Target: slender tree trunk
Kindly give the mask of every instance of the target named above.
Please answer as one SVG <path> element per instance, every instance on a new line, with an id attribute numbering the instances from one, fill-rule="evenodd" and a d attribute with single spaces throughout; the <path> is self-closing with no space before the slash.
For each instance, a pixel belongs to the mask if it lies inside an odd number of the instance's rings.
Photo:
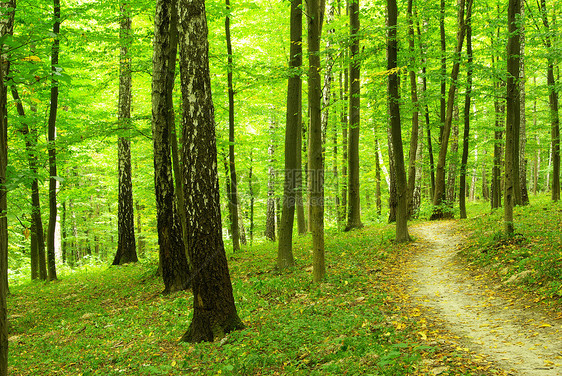
<path id="1" fill-rule="evenodd" d="M 320 57 L 320 47 L 321 25 L 324 10 L 318 0 L 309 0 L 307 4 L 308 16 L 308 54 L 309 60 L 308 83 L 308 97 L 310 121 L 308 160 L 309 174 L 308 179 L 309 183 L 310 225 L 312 236 L 313 266 L 313 279 L 315 283 L 324 279 L 325 273 L 324 244 L 324 170 L 322 150 L 321 107 L 322 91 L 320 73 L 321 68 Z"/>
<path id="2" fill-rule="evenodd" d="M 53 41 L 51 57 L 51 67 L 52 71 L 51 82 L 50 106 L 48 124 L 48 143 L 49 165 L 49 219 L 47 235 L 47 254 L 48 280 L 52 281 L 57 279 L 55 257 L 55 235 L 57 219 L 57 179 L 56 146 L 55 142 L 56 134 L 56 123 L 59 91 L 58 86 L 58 81 L 55 77 L 59 69 L 58 65 L 59 61 L 59 50 L 60 42 L 59 38 L 61 9 L 60 8 L 60 0 L 54 0 L 53 5 L 54 6 Z"/>
<path id="3" fill-rule="evenodd" d="M 388 147 L 389 165 L 389 173 L 390 177 L 389 182 L 389 212 L 388 223 L 392 223 L 396 222 L 397 214 L 398 198 L 397 194 L 396 173 L 396 160 L 394 156 L 394 147 L 392 142 L 391 123 L 391 119 L 392 117 L 391 112 L 390 105 L 387 106 L 388 115 L 387 140 Z"/>
<path id="4" fill-rule="evenodd" d="M 340 97 L 342 101 L 341 123 L 342 131 L 342 182 L 343 180 L 342 189 L 342 211 L 341 215 L 344 220 L 346 219 L 348 202 L 347 198 L 348 192 L 348 118 L 347 109 L 349 84 L 348 73 L 348 69 L 344 69 L 342 74 L 340 71 Z M 342 82 L 342 75 L 343 77 L 343 85 Z"/>
<path id="5" fill-rule="evenodd" d="M 413 4 L 413 0 L 408 0 L 407 12 L 408 24 L 408 37 L 410 60 L 410 68 L 409 72 L 411 101 L 413 107 L 409 154 L 407 191 L 408 215 L 411 219 L 414 215 L 414 193 L 416 181 L 416 160 L 417 156 L 419 139 L 419 104 L 417 90 L 416 66 L 415 49 L 415 42 Z"/>
<path id="6" fill-rule="evenodd" d="M 32 209 L 31 218 L 31 248 L 30 252 L 31 264 L 31 278 L 35 279 L 39 278 L 43 280 L 47 279 L 47 273 L 45 257 L 45 247 L 43 225 L 41 213 L 39 187 L 37 161 L 37 131 L 30 128 L 24 120 L 26 115 L 19 93 L 15 85 L 13 85 L 11 90 L 18 114 L 22 120 L 20 130 L 25 140 L 29 169 L 33 176 L 31 184 L 31 205 Z"/>
<path id="7" fill-rule="evenodd" d="M 292 0 L 290 18 L 290 67 L 293 74 L 288 79 L 286 125 L 285 132 L 285 168 L 282 216 L 281 218 L 277 260 L 277 268 L 282 269 L 294 265 L 292 246 L 295 205 L 298 198 L 297 193 L 297 181 L 302 181 L 302 172 L 298 156 L 300 152 L 299 137 L 302 118 L 302 81 L 298 72 L 302 65 L 302 0 Z M 299 223 L 299 230 L 302 228 Z"/>
<path id="8" fill-rule="evenodd" d="M 520 63 L 519 86 L 520 84 L 520 102 L 521 100 L 520 109 L 521 113 L 520 118 L 520 128 L 519 151 L 519 174 L 521 197 L 521 205 L 529 205 L 529 197 L 527 185 L 527 171 L 526 144 L 527 140 L 526 133 L 526 97 L 525 82 L 526 78 L 525 69 L 525 27 L 524 23 L 525 17 L 525 8 L 523 3 L 521 6 L 521 17 L 523 21 L 521 25 L 520 42 L 521 42 Z"/>
<path id="9" fill-rule="evenodd" d="M 157 218 L 159 253 L 165 294 L 190 288 L 190 281 L 189 264 L 186 255 L 182 226 L 186 226 L 185 222 L 180 223 L 176 206 L 176 190 L 174 186 L 171 150 L 172 139 L 177 137 L 171 132 L 175 128 L 172 98 L 177 50 L 177 26 L 176 1 L 159 0 L 156 5 L 152 85 L 152 125 L 155 173 L 154 177 L 157 208 Z M 176 179 L 180 178 L 176 172 Z"/>
<path id="10" fill-rule="evenodd" d="M 265 237 L 271 241 L 275 241 L 276 237 L 275 224 L 275 177 L 275 147 L 274 143 L 275 123 L 273 118 L 270 123 L 269 132 L 270 130 L 270 143 L 268 149 L 269 162 L 268 173 L 268 185 L 267 200 L 266 223 Z"/>
<path id="11" fill-rule="evenodd" d="M 349 108 L 349 133 L 348 166 L 348 211 L 346 231 L 364 226 L 361 221 L 360 188 L 359 171 L 359 139 L 360 117 L 360 66 L 359 45 L 360 39 L 359 0 L 349 0 L 349 9 L 350 31 L 351 40 L 350 47 L 350 56 L 349 75 L 350 85 Z"/>
<path id="12" fill-rule="evenodd" d="M 514 153 L 518 153 L 518 141 L 516 137 L 517 130 L 520 124 L 520 93 L 518 80 L 520 68 L 520 59 L 519 55 L 521 50 L 519 36 L 520 29 L 518 25 L 519 24 L 521 4 L 520 0 L 509 0 L 508 13 L 508 28 L 509 34 L 507 46 L 507 68 L 506 123 L 505 166 L 504 174 L 505 178 L 504 196 L 505 198 L 504 205 L 504 230 L 507 235 L 513 235 L 514 231 L 513 212 L 513 207 L 516 201 L 515 185 L 519 186 L 519 181 L 516 177 L 515 170 L 519 171 L 519 166 L 515 163 Z"/>
<path id="13" fill-rule="evenodd" d="M 393 72 L 388 75 L 388 97 L 390 113 L 392 147 L 395 167 L 396 192 L 397 202 L 396 225 L 396 243 L 405 242 L 410 240 L 407 223 L 408 219 L 407 194 L 407 185 L 402 142 L 401 131 L 401 124 L 399 103 L 400 99 L 399 94 L 399 77 L 396 69 L 398 61 L 397 18 L 398 13 L 396 0 L 387 0 L 388 20 L 387 55 L 387 72 Z"/>
<path id="14" fill-rule="evenodd" d="M 546 47 L 548 51 L 547 83 L 549 88 L 549 98 L 550 112 L 551 130 L 552 170 L 551 199 L 556 202 L 560 200 L 560 141 L 559 118 L 559 102 L 558 93 L 556 89 L 556 82 L 554 74 L 554 58 L 552 55 L 552 43 L 549 34 L 551 30 L 548 19 L 548 14 L 546 6 L 546 0 L 540 0 L 541 14 L 546 33 L 544 37 Z"/>
<path id="15" fill-rule="evenodd" d="M 440 5 L 440 11 L 439 20 L 440 30 L 441 52 L 441 67 L 440 74 L 441 72 L 440 95 L 440 127 L 439 142 L 442 143 L 444 130 L 446 119 L 446 112 L 447 106 L 446 91 L 447 73 L 446 44 L 445 21 L 445 0 L 441 0 Z M 462 4 L 464 4 L 464 0 L 461 0 Z M 462 10 L 459 8 L 459 12 Z"/>
<path id="16" fill-rule="evenodd" d="M 382 212 L 382 208 L 381 187 L 381 163 L 378 151 L 379 147 L 379 143 L 378 138 L 375 137 L 375 144 L 376 148 L 375 157 L 375 190 L 376 202 L 377 214 L 380 216 Z"/>
<path id="17" fill-rule="evenodd" d="M 233 72 L 233 56 L 231 39 L 230 20 L 230 13 L 231 11 L 230 0 L 226 0 L 225 30 L 227 50 L 227 73 L 228 95 L 229 121 L 229 151 L 230 191 L 229 204 L 231 207 L 231 230 L 234 253 L 240 249 L 240 231 L 238 221 L 238 203 L 237 182 L 235 166 L 235 116 L 234 101 Z"/>
<path id="18" fill-rule="evenodd" d="M 296 190 L 295 197 L 296 195 L 297 228 L 299 235 L 304 235 L 307 231 L 307 226 L 304 209 L 303 194 L 303 182 L 302 161 L 303 135 L 304 129 L 302 121 L 302 108 L 298 113 L 298 115 L 300 120 L 298 125 L 297 140 L 297 145 L 296 160 L 297 170 L 295 182 Z M 302 98 L 302 87 L 300 97 Z"/>
<path id="19" fill-rule="evenodd" d="M 179 36 L 183 118 L 182 174 L 184 181 L 184 195 L 186 199 L 186 211 L 190 219 L 187 224 L 189 242 L 187 249 L 193 268 L 192 283 L 194 307 L 192 320 L 189 327 L 180 340 L 191 342 L 211 341 L 222 338 L 226 333 L 245 327 L 237 314 L 222 235 L 222 231 L 217 164 L 214 110 L 211 94 L 211 85 L 208 52 L 209 48 L 205 4 L 203 0 L 179 0 L 178 8 L 179 16 Z"/>
<path id="20" fill-rule="evenodd" d="M 253 188 L 254 188 L 253 183 L 253 155 L 251 150 L 250 152 L 250 166 L 248 176 L 249 185 L 250 207 L 250 226 L 249 230 L 250 234 L 250 244 L 253 245 L 254 223 L 254 204 L 255 200 Z"/>
<path id="21" fill-rule="evenodd" d="M 7 97 L 6 76 L 8 76 L 10 60 L 5 58 L 5 46 L 0 43 L 0 375 L 8 375 L 8 333 L 7 310 L 8 278 L 8 233 L 7 210 L 7 190 L 6 186 L 7 180 L 8 152 L 8 137 Z M 5 36 L 13 34 L 14 14 L 16 5 L 15 0 L 8 0 L 0 4 L 1 13 L 0 20 L 0 38 L 4 39 Z"/>
<path id="22" fill-rule="evenodd" d="M 131 118 L 131 93 L 132 87 L 130 46 L 132 41 L 131 36 L 131 20 L 129 7 L 129 3 L 123 2 L 120 6 L 121 17 L 120 28 L 120 74 L 118 119 L 121 130 L 127 136 L 121 136 L 118 141 L 119 177 L 118 233 L 118 246 L 113 265 L 119 265 L 131 262 L 137 262 L 136 245 L 134 230 L 134 205 L 132 187 L 131 156 L 129 135 Z"/>
<path id="23" fill-rule="evenodd" d="M 458 167 L 459 158 L 458 154 L 459 142 L 459 128 L 458 124 L 459 120 L 459 110 L 457 104 L 454 107 L 454 125 L 452 126 L 452 130 L 451 149 L 449 161 L 448 172 L 446 187 L 446 203 L 452 211 L 456 196 L 456 179 Z"/>
<path id="24" fill-rule="evenodd" d="M 435 193 L 433 202 L 434 206 L 434 210 L 430 219 L 439 219 L 447 216 L 443 209 L 442 204 L 446 197 L 445 182 L 445 167 L 448 144 L 451 130 L 454 102 L 458 75 L 460 67 L 460 56 L 464 39 L 465 31 L 465 0 L 460 0 L 458 15 L 458 21 L 457 44 L 455 51 L 455 57 L 451 75 L 451 85 L 448 93 L 447 110 L 441 141 L 441 147 L 438 160 L 436 172 L 436 180 Z M 472 0 L 467 0 L 466 5 L 467 9 L 471 9 L 472 5 Z"/>

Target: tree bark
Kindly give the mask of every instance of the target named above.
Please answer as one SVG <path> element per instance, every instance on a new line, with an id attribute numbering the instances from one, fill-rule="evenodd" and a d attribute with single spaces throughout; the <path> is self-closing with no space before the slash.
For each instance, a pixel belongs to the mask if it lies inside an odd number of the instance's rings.
<path id="1" fill-rule="evenodd" d="M 178 8 L 182 101 L 183 114 L 182 123 L 183 132 L 182 163 L 186 209 L 188 216 L 187 229 L 189 241 L 188 252 L 193 267 L 192 284 L 194 299 L 193 317 L 189 327 L 180 340 L 190 342 L 212 341 L 221 338 L 227 333 L 244 327 L 237 313 L 230 278 L 222 235 L 215 130 L 214 109 L 211 95 L 208 32 L 204 0 L 179 0 Z"/>
<path id="2" fill-rule="evenodd" d="M 410 95 L 413 108 L 409 152 L 407 191 L 408 213 L 409 218 L 414 217 L 414 193 L 416 181 L 416 160 L 417 156 L 419 139 L 419 104 L 417 90 L 416 66 L 415 49 L 415 42 L 413 4 L 413 0 L 408 0 L 407 12 L 408 24 L 408 37 L 410 60 L 409 74 L 410 84 Z"/>
<path id="3" fill-rule="evenodd" d="M 319 0 L 309 0 L 307 4 L 308 16 L 308 56 L 309 60 L 308 81 L 308 98 L 310 122 L 308 159 L 309 175 L 308 173 L 309 188 L 308 186 L 310 209 L 310 216 L 309 220 L 312 237 L 313 265 L 313 282 L 320 282 L 325 276 L 324 241 L 324 174 L 321 120 L 321 106 L 322 92 L 320 72 L 321 68 L 320 57 L 320 47 L 321 25 L 324 10 L 321 5 Z"/>
<path id="4" fill-rule="evenodd" d="M 10 61 L 6 59 L 5 46 L 0 43 L 0 375 L 8 375 L 8 333 L 7 310 L 8 276 L 8 233 L 7 210 L 7 190 L 6 186 L 7 180 L 8 152 L 8 138 L 7 95 L 6 78 L 8 74 Z M 0 38 L 13 34 L 14 14 L 16 5 L 15 0 L 8 0 L 0 4 L 1 13 L 0 22 Z"/>
<path id="5" fill-rule="evenodd" d="M 410 240 L 408 229 L 407 185 L 401 131 L 401 124 L 399 103 L 400 99 L 399 94 L 399 78 L 397 69 L 398 57 L 397 22 L 398 9 L 397 8 L 396 0 L 387 0 L 388 22 L 387 53 L 388 89 L 388 96 L 390 115 L 392 145 L 395 168 L 396 192 L 397 203 L 396 224 L 396 237 L 395 239 L 397 243 L 406 242 Z"/>
<path id="6" fill-rule="evenodd" d="M 360 189 L 359 170 L 359 141 L 360 119 L 360 66 L 359 45 L 360 39 L 359 0 L 349 0 L 350 38 L 351 36 L 350 51 L 349 80 L 350 87 L 349 98 L 349 131 L 348 154 L 348 211 L 346 231 L 363 227 L 361 220 Z"/>
<path id="7" fill-rule="evenodd" d="M 61 10 L 60 7 L 60 0 L 54 0 L 53 5 L 54 12 L 53 23 L 53 40 L 51 56 L 51 85 L 50 106 L 48 124 L 48 144 L 49 166 L 49 218 L 47 236 L 47 258 L 48 280 L 52 281 L 57 279 L 55 257 L 55 235 L 57 219 L 57 179 L 56 146 L 55 142 L 56 136 L 56 123 L 59 91 L 58 86 L 58 81 L 55 77 L 59 69 L 58 65 L 59 61 L 60 40 L 59 39 Z"/>
<path id="8" fill-rule="evenodd" d="M 182 226 L 186 223 L 178 220 L 178 211 L 176 207 L 176 192 L 172 175 L 171 140 L 176 137 L 171 130 L 175 128 L 172 98 L 177 50 L 177 20 L 176 1 L 159 0 L 156 5 L 154 29 L 154 43 L 152 89 L 152 125 L 154 160 L 154 176 L 157 212 L 157 218 L 159 253 L 165 294 L 190 288 L 190 269 L 185 248 Z M 180 178 L 181 174 L 176 174 L 176 179 Z"/>
<path id="9" fill-rule="evenodd" d="M 457 84 L 457 80 L 460 67 L 460 56 L 464 39 L 465 31 L 465 0 L 460 0 L 458 15 L 458 21 L 457 44 L 455 51 L 455 57 L 451 74 L 451 85 L 449 89 L 447 103 L 447 111 L 441 139 L 441 146 L 436 171 L 436 180 L 435 193 L 433 202 L 434 208 L 433 213 L 430 219 L 440 219 L 448 216 L 442 205 L 445 199 L 445 168 L 448 145 L 451 129 L 452 120 L 455 95 Z M 471 9 L 472 5 L 472 0 L 467 0 L 466 5 L 467 9 Z"/>
<path id="10" fill-rule="evenodd" d="M 284 187 L 277 259 L 277 268 L 282 269 L 295 265 L 292 248 L 295 207 L 297 196 L 297 180 L 302 181 L 302 173 L 299 158 L 296 157 L 300 154 L 299 136 L 302 117 L 302 83 L 299 71 L 302 65 L 302 0 L 292 0 L 290 14 L 290 58 L 289 65 L 291 74 L 288 80 L 285 138 L 285 158 Z"/>
<path id="11" fill-rule="evenodd" d="M 518 80 L 520 68 L 520 44 L 519 35 L 520 29 L 519 25 L 521 4 L 520 0 L 510 0 L 508 7 L 508 27 L 509 35 L 507 45 L 507 67 L 506 120 L 506 129 L 504 184 L 504 231 L 509 236 L 514 235 L 513 209 L 516 199 L 515 186 L 519 184 L 515 170 L 519 171 L 519 166 L 515 162 L 514 154 L 518 152 L 518 142 L 516 134 L 520 124 L 520 93 Z"/>
<path id="12" fill-rule="evenodd" d="M 440 12 L 439 19 L 440 31 L 441 53 L 441 67 L 440 74 L 441 72 L 440 83 L 440 125 L 439 142 L 442 143 L 444 129 L 446 120 L 446 110 L 447 106 L 446 91 L 447 73 L 446 44 L 445 21 L 445 0 L 441 0 L 440 5 Z M 461 0 L 463 4 L 464 4 L 464 0 Z M 459 8 L 459 12 L 462 10 Z"/>
<path id="13" fill-rule="evenodd" d="M 118 146 L 119 193 L 118 216 L 118 246 L 113 265 L 119 265 L 132 262 L 137 262 L 136 245 L 134 230 L 134 205 L 132 187 L 132 182 L 130 140 L 128 134 L 130 130 L 131 114 L 131 94 L 132 88 L 131 65 L 130 46 L 132 41 L 131 36 L 131 28 L 130 5 L 125 2 L 120 5 L 121 18 L 120 25 L 120 75 L 118 119 L 120 129 L 126 136 L 119 137 Z"/>
<path id="14" fill-rule="evenodd" d="M 240 250 L 240 230 L 239 226 L 237 182 L 235 163 L 235 114 L 234 101 L 233 72 L 233 56 L 231 39 L 230 20 L 230 13 L 231 11 L 230 0 L 226 0 L 225 34 L 226 38 L 227 54 L 227 73 L 228 95 L 229 121 L 229 152 L 230 190 L 229 205 L 231 205 L 231 232 L 234 252 Z"/>

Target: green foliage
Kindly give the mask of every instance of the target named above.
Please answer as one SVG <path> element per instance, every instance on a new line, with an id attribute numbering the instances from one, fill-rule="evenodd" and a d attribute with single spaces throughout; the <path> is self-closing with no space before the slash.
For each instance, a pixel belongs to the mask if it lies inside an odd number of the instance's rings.
<path id="1" fill-rule="evenodd" d="M 21 375 L 43 373 L 105 375 L 130 374 L 144 375 L 217 374 L 343 374 L 410 375 L 425 348 L 417 342 L 410 329 L 398 330 L 388 320 L 387 293 L 379 287 L 387 283 L 384 271 L 389 265 L 393 228 L 385 226 L 330 237 L 327 241 L 327 254 L 333 261 L 327 280 L 321 284 L 311 284 L 310 238 L 299 238 L 296 243 L 297 266 L 288 272 L 280 273 L 271 269 L 275 262 L 271 244 L 264 244 L 243 250 L 229 258 L 237 308 L 248 329 L 232 333 L 218 343 L 186 344 L 177 342 L 187 327 L 192 304 L 191 292 L 180 292 L 167 297 L 159 294 L 163 287 L 159 278 L 154 277 L 155 263 L 145 263 L 108 268 L 90 267 L 68 276 L 55 284 L 34 283 L 12 287 L 10 299 L 10 355 L 11 373 Z"/>
<path id="2" fill-rule="evenodd" d="M 524 288 L 537 294 L 541 299 L 548 298 L 557 301 L 562 297 L 562 238 L 560 234 L 560 224 L 562 220 L 562 208 L 560 203 L 551 203 L 548 195 L 531 196 L 531 205 L 515 208 L 515 235 L 509 238 L 497 229 L 501 228 L 502 216 L 501 210 L 480 215 L 464 223 L 465 230 L 470 232 L 474 237 L 467 248 L 463 252 L 470 261 L 476 264 L 490 269 L 504 282 L 515 276 L 516 284 L 520 283 Z M 524 277 L 518 279 L 518 274 Z"/>

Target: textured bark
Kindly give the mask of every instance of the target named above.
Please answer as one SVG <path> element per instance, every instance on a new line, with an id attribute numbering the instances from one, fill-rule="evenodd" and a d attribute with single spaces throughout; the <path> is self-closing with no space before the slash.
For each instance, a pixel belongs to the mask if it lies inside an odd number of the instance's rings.
<path id="1" fill-rule="evenodd" d="M 226 0 L 225 34 L 227 50 L 227 75 L 228 97 L 229 121 L 229 161 L 230 183 L 229 202 L 231 214 L 231 232 L 234 252 L 240 250 L 240 236 L 238 206 L 237 182 L 235 164 L 235 112 L 234 103 L 233 70 L 233 56 L 231 39 L 230 20 L 230 13 L 231 9 L 229 0 Z"/>
<path id="2" fill-rule="evenodd" d="M 253 154 L 251 150 L 250 151 L 250 164 L 248 176 L 249 185 L 250 207 L 250 225 L 249 229 L 250 237 L 250 244 L 252 245 L 253 243 L 254 225 L 254 206 L 255 200 L 253 188 L 254 188 L 253 183 Z"/>
<path id="3" fill-rule="evenodd" d="M 325 273 L 324 244 L 324 170 L 322 150 L 321 107 L 322 92 L 320 72 L 321 68 L 320 55 L 321 22 L 323 11 L 319 0 L 309 0 L 307 4 L 308 16 L 308 55 L 309 59 L 308 82 L 308 98 L 310 122 L 309 137 L 308 164 L 309 169 L 308 180 L 308 186 L 310 209 L 310 215 L 309 220 L 312 237 L 313 269 L 313 282 L 318 282 L 324 279 Z"/>
<path id="4" fill-rule="evenodd" d="M 360 119 L 360 68 L 359 43 L 360 37 L 359 32 L 360 28 L 359 11 L 359 0 L 349 0 L 350 38 L 351 36 L 350 51 L 349 80 L 350 81 L 349 94 L 349 132 L 348 155 L 348 212 L 346 230 L 363 227 L 361 220 L 360 189 L 359 172 L 359 141 Z"/>
<path id="5" fill-rule="evenodd" d="M 520 124 L 520 93 L 518 81 L 520 68 L 519 63 L 520 59 L 519 20 L 521 5 L 520 0 L 509 0 L 508 11 L 508 28 L 509 34 L 507 46 L 507 68 L 506 121 L 505 132 L 506 136 L 505 147 L 504 190 L 504 230 L 507 235 L 514 235 L 513 210 L 514 204 L 516 203 L 515 192 L 515 186 L 519 186 L 519 181 L 515 172 L 519 170 L 519 166 L 515 162 L 514 154 L 518 152 L 518 141 L 516 137 L 517 130 Z"/>
<path id="6" fill-rule="evenodd" d="M 552 164 L 551 199 L 556 202 L 560 200 L 560 151 L 559 100 L 558 93 L 556 89 L 557 84 L 554 75 L 554 57 L 551 52 L 552 44 L 549 34 L 551 30 L 549 23 L 546 5 L 546 0 L 540 0 L 541 16 L 546 33 L 544 38 L 545 46 L 549 52 L 547 59 L 548 63 L 547 72 L 547 82 L 549 90 L 550 121 L 551 123 L 551 152 Z"/>
<path id="7" fill-rule="evenodd" d="M 182 122 L 183 142 L 181 154 L 186 204 L 186 210 L 188 214 L 187 229 L 189 241 L 187 245 L 188 253 L 193 267 L 192 284 L 194 299 L 194 307 L 192 320 L 181 340 L 191 342 L 211 341 L 221 338 L 227 333 L 244 327 L 237 314 L 222 235 L 215 130 L 214 109 L 212 100 L 208 50 L 209 46 L 207 38 L 208 32 L 204 0 L 179 0 L 178 9 L 181 83 L 183 111 Z"/>
<path id="8" fill-rule="evenodd" d="M 418 152 L 419 134 L 419 104 L 417 90 L 416 66 L 415 49 L 415 37 L 413 17 L 413 0 L 408 0 L 407 14 L 408 22 L 408 36 L 410 63 L 409 71 L 410 89 L 411 102 L 413 107 L 411 132 L 409 150 L 407 190 L 408 217 L 412 218 L 415 212 L 414 205 L 414 193 L 416 182 L 416 160 Z"/>
<path id="9" fill-rule="evenodd" d="M 395 239 L 397 243 L 409 241 L 410 239 L 408 231 L 407 183 L 406 176 L 401 131 L 401 124 L 399 103 L 400 99 L 399 92 L 399 77 L 396 69 L 398 61 L 397 18 L 398 13 L 396 0 L 387 0 L 388 21 L 387 52 L 388 90 L 388 104 L 390 115 L 392 148 L 393 150 L 395 179 L 396 183 L 396 199 L 397 203 L 396 222 L 396 235 Z"/>
<path id="10" fill-rule="evenodd" d="M 447 67 L 446 50 L 445 16 L 445 0 L 440 0 L 440 8 L 439 23 L 440 31 L 441 53 L 441 67 L 440 74 L 441 72 L 440 93 L 440 125 L 439 142 L 442 143 L 443 135 L 446 119 L 447 100 L 446 97 Z M 461 0 L 463 4 L 464 4 L 464 0 Z M 459 12 L 461 9 L 459 7 Z"/>
<path id="11" fill-rule="evenodd" d="M 5 60 L 4 46 L 0 44 L 0 375 L 8 375 L 8 333 L 7 310 L 8 276 L 8 233 L 7 210 L 7 193 L 6 184 L 8 160 L 8 151 L 7 136 L 8 132 L 7 103 L 7 94 L 6 79 L 9 69 L 9 59 Z M 0 19 L 0 38 L 13 33 L 13 28 L 15 8 L 15 0 L 8 0 L 0 4 L 0 8 L 3 16 Z"/>
<path id="12" fill-rule="evenodd" d="M 341 203 L 342 209 L 341 215 L 344 220 L 346 219 L 348 200 L 347 201 L 348 189 L 348 124 L 349 126 L 347 109 L 349 85 L 348 69 L 344 69 L 340 74 L 340 100 L 343 102 L 341 116 L 342 140 L 342 193 L 341 195 L 342 199 Z M 342 80 L 342 75 L 343 77 L 343 83 Z"/>
<path id="13" fill-rule="evenodd" d="M 190 270 L 183 237 L 183 227 L 185 223 L 178 220 L 178 213 L 175 196 L 176 191 L 172 175 L 171 140 L 177 136 L 171 132 L 175 128 L 172 96 L 177 48 L 177 24 L 176 1 L 159 0 L 156 5 L 155 18 L 152 87 L 152 127 L 154 158 L 154 175 L 157 215 L 158 240 L 160 263 L 164 285 L 164 294 L 186 289 L 190 287 Z M 176 180 L 182 174 L 176 174 Z"/>
<path id="14" fill-rule="evenodd" d="M 382 210 L 381 186 L 381 163 L 379 155 L 379 142 L 377 138 L 375 138 L 375 144 L 376 148 L 375 157 L 375 192 L 376 202 L 377 214 L 381 216 Z"/>
<path id="15" fill-rule="evenodd" d="M 277 268 L 282 269 L 294 265 L 292 245 L 296 198 L 297 180 L 302 181 L 302 173 L 299 159 L 296 155 L 300 154 L 299 136 L 302 117 L 302 82 L 298 72 L 302 65 L 302 0 L 292 0 L 291 4 L 290 23 L 290 59 L 289 64 L 292 74 L 288 79 L 285 139 L 285 167 L 282 215 L 281 219 L 277 258 Z"/>
<path id="16" fill-rule="evenodd" d="M 132 188 L 130 139 L 127 137 L 120 137 L 118 143 L 118 165 L 119 181 L 118 214 L 118 246 L 113 265 L 119 265 L 131 262 L 137 262 L 136 245 L 134 230 L 134 205 Z M 130 128 L 131 114 L 131 94 L 132 86 L 130 49 L 131 39 L 131 19 L 128 13 L 128 4 L 123 2 L 120 6 L 121 11 L 120 34 L 120 76 L 119 91 L 118 120 L 121 132 L 127 133 Z"/>
<path id="17" fill-rule="evenodd" d="M 389 164 L 389 212 L 388 223 L 392 223 L 396 222 L 398 201 L 397 197 L 396 172 L 395 162 L 394 151 L 392 140 L 391 125 L 391 116 L 390 107 L 388 104 L 387 109 L 388 116 L 387 139 L 388 148 Z"/>
<path id="18" fill-rule="evenodd" d="M 465 33 L 465 0 L 460 0 L 458 15 L 457 45 L 455 51 L 455 57 L 451 74 L 451 85 L 449 89 L 447 101 L 447 110 L 441 140 L 441 146 L 436 171 L 436 181 L 434 198 L 433 202 L 434 208 L 433 213 L 430 219 L 439 219 L 449 216 L 442 206 L 446 197 L 445 176 L 445 168 L 447 152 L 452 122 L 454 102 L 457 84 L 457 80 L 460 67 L 460 59 Z M 466 0 L 466 6 L 468 10 L 472 7 L 472 0 Z"/>
<path id="19" fill-rule="evenodd" d="M 47 236 L 47 252 L 48 280 L 52 281 L 57 279 L 55 257 L 55 234 L 57 219 L 57 175 L 56 152 L 56 146 L 55 142 L 56 136 L 56 124 L 59 90 L 56 75 L 58 69 L 60 42 L 59 38 L 61 9 L 60 8 L 60 0 L 54 0 L 53 36 L 54 34 L 51 56 L 51 67 L 52 71 L 51 80 L 51 87 L 50 104 L 48 124 L 48 144 L 49 166 L 49 218 Z"/>
<path id="20" fill-rule="evenodd" d="M 303 147 L 305 144 L 303 141 L 303 135 L 305 128 L 302 121 L 302 112 L 299 112 L 300 119 L 297 137 L 297 152 L 296 156 L 297 162 L 297 168 L 302 172 L 297 174 L 296 183 L 296 201 L 297 223 L 297 227 L 299 235 L 304 235 L 307 231 L 307 226 L 304 208 L 303 193 L 303 177 L 302 168 L 303 163 L 302 159 Z M 301 95 L 302 98 L 302 92 Z"/>
<path id="21" fill-rule="evenodd" d="M 502 98 L 499 97 L 498 89 L 506 87 L 500 83 L 496 83 L 495 111 L 496 121 L 495 119 L 494 146 L 494 162 L 492 170 L 491 207 L 493 210 L 502 206 L 501 179 L 503 147 L 502 146 L 505 110 L 505 103 Z"/>

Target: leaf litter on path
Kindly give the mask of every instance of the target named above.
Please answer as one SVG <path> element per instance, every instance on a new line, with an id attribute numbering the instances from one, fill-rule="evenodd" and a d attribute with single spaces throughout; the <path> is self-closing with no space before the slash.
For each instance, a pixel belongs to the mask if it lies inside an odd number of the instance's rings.
<path id="1" fill-rule="evenodd" d="M 486 277 L 476 278 L 469 273 L 464 265 L 456 256 L 463 236 L 455 232 L 455 221 L 441 221 L 421 224 L 410 229 L 417 239 L 413 246 L 421 249 L 406 266 L 412 298 L 443 321 L 447 329 L 459 337 L 459 346 L 465 346 L 476 352 L 484 355 L 507 371 L 522 375 L 542 375 L 547 376 L 562 375 L 562 322 L 531 308 L 520 308 L 510 300 L 501 296 L 494 287 L 486 284 Z"/>

